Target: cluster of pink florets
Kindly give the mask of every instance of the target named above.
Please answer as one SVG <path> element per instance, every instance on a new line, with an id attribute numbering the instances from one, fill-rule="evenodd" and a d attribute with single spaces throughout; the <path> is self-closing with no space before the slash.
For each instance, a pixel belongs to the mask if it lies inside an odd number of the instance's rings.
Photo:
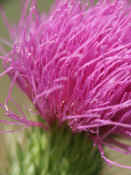
<path id="1" fill-rule="evenodd" d="M 125 0 L 115 0 L 111 2 L 107 0 L 100 0 L 96 5 L 92 4 L 88 5 L 77 0 L 63 1 L 58 1 L 48 15 L 44 14 L 39 15 L 35 5 L 35 1 L 33 1 L 28 15 L 26 15 L 26 9 L 28 5 L 28 0 L 27 0 L 20 20 L 15 30 L 10 28 L 10 33 L 13 43 L 11 51 L 5 56 L 1 56 L 5 69 L 4 73 L 8 73 L 12 80 L 11 86 L 17 83 L 24 92 L 32 101 L 43 119 L 50 125 L 56 120 L 61 124 L 65 121 L 74 132 L 80 132 L 85 131 L 89 133 L 96 144 L 98 144 L 103 156 L 103 151 L 101 145 L 105 144 L 111 147 L 110 143 L 114 144 L 129 152 L 128 146 L 118 143 L 109 136 L 116 135 L 131 136 L 131 10 L 131 5 Z M 22 120 L 15 116 L 14 119 L 21 122 Z M 30 122 L 23 121 L 29 125 Z"/>

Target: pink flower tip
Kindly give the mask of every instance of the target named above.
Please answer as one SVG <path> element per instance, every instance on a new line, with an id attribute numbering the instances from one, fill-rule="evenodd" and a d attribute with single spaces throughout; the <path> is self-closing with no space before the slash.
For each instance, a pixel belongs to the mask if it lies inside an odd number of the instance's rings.
<path id="1" fill-rule="evenodd" d="M 45 13 L 39 14 L 37 9 L 35 0 L 32 1 L 29 13 L 27 11 L 29 1 L 26 0 L 24 8 L 20 20 L 15 28 L 9 25 L 3 13 L 3 18 L 9 30 L 11 41 L 11 50 L 1 57 L 5 70 L 0 76 L 2 76 L 7 73 L 12 80 L 7 101 L 10 100 L 11 90 L 16 82 L 24 92 L 31 100 L 34 104 L 40 115 L 50 126 L 53 122 L 57 120 L 59 124 L 66 122 L 73 132 L 87 132 L 89 135 L 98 146 L 102 156 L 108 163 L 112 163 L 104 157 L 102 145 L 104 144 L 113 149 L 127 153 L 131 153 L 131 147 L 127 145 L 117 142 L 113 136 L 118 134 L 125 137 L 131 137 L 131 6 L 127 0 L 115 0 L 110 2 L 109 0 L 99 0 L 96 4 L 92 3 L 83 3 L 78 0 L 62 1 L 58 0 L 47 16 Z M 13 119 L 18 121 L 23 122 L 19 117 L 8 111 L 8 116 Z M 24 120 L 24 123 L 32 125 L 28 120 Z M 9 44 L 7 41 L 1 41 L 5 44 Z"/>

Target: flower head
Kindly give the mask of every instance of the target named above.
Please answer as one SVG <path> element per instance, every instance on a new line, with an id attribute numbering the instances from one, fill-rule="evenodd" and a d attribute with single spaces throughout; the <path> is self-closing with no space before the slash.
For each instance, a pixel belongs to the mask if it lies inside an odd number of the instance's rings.
<path id="1" fill-rule="evenodd" d="M 40 115 L 50 126 L 56 121 L 61 125 L 66 122 L 73 132 L 87 132 L 99 149 L 103 158 L 110 162 L 104 157 L 102 145 L 113 146 L 117 149 L 121 148 L 128 153 L 130 152 L 129 146 L 117 142 L 112 136 L 117 135 L 121 135 L 127 137 L 131 137 L 131 48 L 131 5 L 125 0 L 115 0 L 111 2 L 107 0 L 99 0 L 97 4 L 87 4 L 77 0 L 63 1 L 58 0 L 48 15 L 42 13 L 40 16 L 36 7 L 35 0 L 33 0 L 28 14 L 27 15 L 28 0 L 26 0 L 24 9 L 20 20 L 16 28 L 9 28 L 12 44 L 11 51 L 5 55 L 1 57 L 5 68 L 5 72 L 1 74 L 8 73 L 12 81 L 11 89 L 16 82 L 24 92 L 31 100 L 34 104 Z M 27 120 L 22 120 L 11 113 L 7 115 L 17 121 L 32 125 L 36 124 Z"/>

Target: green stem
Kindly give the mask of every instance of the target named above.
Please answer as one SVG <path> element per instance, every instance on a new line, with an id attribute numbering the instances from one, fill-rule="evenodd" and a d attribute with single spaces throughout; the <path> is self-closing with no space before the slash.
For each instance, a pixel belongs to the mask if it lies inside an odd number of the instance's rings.
<path id="1" fill-rule="evenodd" d="M 102 162 L 99 151 L 95 146 L 94 148 L 92 142 L 85 133 L 81 133 L 73 134 L 70 130 L 65 127 L 61 128 L 56 127 L 51 129 L 48 132 L 44 132 L 41 128 L 33 128 L 29 131 L 26 131 L 26 135 L 27 139 L 25 144 L 22 146 L 17 143 L 17 153 L 16 151 L 17 158 L 14 164 L 14 161 L 10 172 L 13 172 L 13 175 L 26 175 L 24 174 L 33 175 L 99 175 L 100 171 L 102 168 Z M 9 174 L 12 175 L 12 173 Z"/>

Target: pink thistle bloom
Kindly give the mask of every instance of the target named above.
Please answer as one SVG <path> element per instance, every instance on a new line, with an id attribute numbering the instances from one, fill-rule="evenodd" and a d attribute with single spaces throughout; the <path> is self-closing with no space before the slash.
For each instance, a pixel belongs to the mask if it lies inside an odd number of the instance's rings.
<path id="1" fill-rule="evenodd" d="M 16 83 L 32 101 L 41 116 L 47 123 L 49 128 L 55 120 L 61 125 L 66 122 L 73 132 L 87 132 L 99 149 L 103 158 L 109 163 L 124 167 L 131 168 L 131 167 L 120 165 L 107 159 L 104 155 L 103 144 L 118 151 L 122 151 L 125 153 L 131 153 L 131 146 L 120 143 L 111 136 L 121 135 L 126 138 L 131 136 L 131 5 L 125 0 L 115 0 L 111 2 L 108 0 L 99 0 L 96 6 L 93 2 L 89 5 L 76 0 L 64 1 L 57 1 L 55 5 L 49 13 L 49 15 L 43 14 L 39 15 L 36 7 L 35 0 L 33 0 L 28 15 L 27 11 L 29 0 L 26 0 L 20 21 L 15 28 L 10 26 L 7 22 L 4 13 L 1 11 L 5 22 L 8 27 L 12 43 L 10 52 L 1 57 L 5 70 L 0 76 L 8 74 L 12 80 L 10 85 L 9 94 L 6 100 L 6 107 L 11 95 L 11 90 Z M 43 124 L 27 120 L 25 117 L 21 118 L 8 110 L 3 106 L 7 113 L 7 116 L 17 122 L 23 123 L 29 126 L 43 126 Z"/>

